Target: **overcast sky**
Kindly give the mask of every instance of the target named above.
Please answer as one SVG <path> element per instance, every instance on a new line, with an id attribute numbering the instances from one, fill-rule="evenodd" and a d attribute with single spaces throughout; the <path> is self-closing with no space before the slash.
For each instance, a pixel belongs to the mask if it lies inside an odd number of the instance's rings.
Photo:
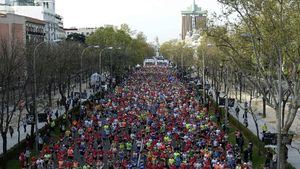
<path id="1" fill-rule="evenodd" d="M 160 42 L 163 42 L 172 39 L 180 38 L 179 37 L 181 30 L 181 11 L 185 9 L 192 4 L 193 0 L 56 0 L 56 12 L 64 17 L 64 25 L 66 28 L 71 27 L 97 27 L 109 24 L 118 26 L 123 23 L 127 23 L 131 28 L 131 29 L 144 32 L 148 39 L 148 41 L 154 41 L 155 37 L 158 37 Z M 215 11 L 219 12 L 220 7 L 216 1 L 216 0 L 196 0 L 196 3 L 203 9 L 211 13 Z"/>

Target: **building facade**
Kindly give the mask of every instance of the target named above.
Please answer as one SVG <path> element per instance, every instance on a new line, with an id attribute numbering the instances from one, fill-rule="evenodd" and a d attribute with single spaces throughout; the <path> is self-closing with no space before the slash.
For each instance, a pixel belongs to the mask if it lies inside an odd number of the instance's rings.
<path id="1" fill-rule="evenodd" d="M 199 36 L 199 32 L 202 29 L 206 26 L 207 11 L 203 11 L 201 8 L 196 5 L 195 0 L 194 0 L 192 5 L 185 10 L 181 12 L 182 18 L 182 27 L 181 36 L 182 40 L 185 40 L 187 36 L 188 37 L 195 36 Z M 198 35 L 196 35 L 197 33 Z"/>
<path id="2" fill-rule="evenodd" d="M 0 39 L 9 42 L 15 41 L 16 43 L 25 45 L 28 42 L 40 42 L 45 40 L 46 36 L 45 37 L 46 26 L 47 22 L 33 18 L 28 17 L 9 13 L 0 13 Z"/>
<path id="3" fill-rule="evenodd" d="M 81 34 L 87 36 L 88 36 L 94 33 L 98 28 L 97 27 L 89 28 L 91 27 L 83 28 L 78 28 L 72 27 L 74 28 L 66 28 L 64 29 L 65 33 L 65 37 L 66 37 L 71 34 L 76 33 Z"/>
<path id="4" fill-rule="evenodd" d="M 55 13 L 55 0 L 0 0 L 1 1 L 2 1 L 7 4 L 5 5 L 1 5 L 0 8 L 0 12 L 13 13 L 20 15 L 27 16 L 25 17 L 35 18 L 39 20 L 42 20 L 46 22 L 45 35 L 47 41 L 53 41 L 62 38 L 64 38 L 63 25 L 63 18 Z"/>

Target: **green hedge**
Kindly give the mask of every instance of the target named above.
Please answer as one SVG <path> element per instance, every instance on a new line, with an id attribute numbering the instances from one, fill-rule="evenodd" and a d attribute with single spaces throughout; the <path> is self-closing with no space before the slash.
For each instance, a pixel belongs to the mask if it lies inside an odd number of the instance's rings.
<path id="1" fill-rule="evenodd" d="M 253 144 L 253 145 L 257 147 L 260 154 L 264 155 L 266 151 L 267 150 L 263 147 L 265 146 L 263 142 L 261 142 L 257 136 L 251 131 L 236 119 L 229 113 L 228 115 L 228 119 L 229 123 L 239 130 L 243 133 L 244 137 L 251 141 Z M 222 118 L 224 118 L 225 114 L 225 109 L 223 108 L 222 107 L 221 112 Z M 218 105 L 211 97 L 210 99 L 213 103 L 214 108 L 215 107 L 218 107 Z M 291 164 L 287 163 L 287 169 L 295 169 Z"/>
<path id="2" fill-rule="evenodd" d="M 231 124 L 241 131 L 245 137 L 249 140 L 251 140 L 251 142 L 259 148 L 260 153 L 264 154 L 266 152 L 264 147 L 264 143 L 260 141 L 256 135 L 246 127 L 242 124 L 230 114 L 228 115 L 228 119 L 230 123 Z"/>

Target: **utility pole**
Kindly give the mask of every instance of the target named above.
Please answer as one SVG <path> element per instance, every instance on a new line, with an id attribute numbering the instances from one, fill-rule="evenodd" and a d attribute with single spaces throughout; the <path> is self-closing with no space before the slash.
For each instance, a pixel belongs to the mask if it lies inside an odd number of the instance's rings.
<path id="1" fill-rule="evenodd" d="M 277 119 L 277 133 L 278 131 L 277 140 L 277 169 L 283 169 L 283 160 L 284 160 L 281 153 L 282 143 L 281 145 L 282 140 L 281 135 L 281 116 L 281 112 L 282 104 L 281 106 L 282 100 L 282 66 L 282 59 L 281 52 L 279 52 L 278 65 L 279 63 L 278 74 L 278 102 Z"/>
<path id="2" fill-rule="evenodd" d="M 204 105 L 206 101 L 205 92 L 205 65 L 204 60 L 205 62 L 204 56 L 205 58 L 204 50 L 202 53 L 202 70 L 203 74 L 202 79 L 203 95 L 203 103 Z"/>
<path id="3" fill-rule="evenodd" d="M 226 71 L 225 84 L 225 93 L 226 97 L 225 102 L 225 128 L 227 131 L 228 117 L 228 90 L 229 92 L 228 87 L 228 68 L 225 62 Z"/>

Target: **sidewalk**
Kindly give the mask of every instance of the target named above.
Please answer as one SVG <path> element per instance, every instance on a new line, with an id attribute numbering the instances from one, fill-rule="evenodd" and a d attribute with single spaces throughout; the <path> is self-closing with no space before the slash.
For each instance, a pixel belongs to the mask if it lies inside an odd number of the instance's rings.
<path id="1" fill-rule="evenodd" d="M 291 165 L 297 169 L 300 169 L 300 153 L 296 150 L 290 146 L 288 146 L 288 160 L 287 160 Z M 235 119 L 239 120 L 239 122 L 243 124 L 244 105 L 243 103 L 235 102 L 235 106 L 233 108 L 229 108 L 229 112 Z M 270 132 L 276 132 L 276 129 L 274 128 L 274 124 L 272 124 L 261 117 L 262 116 L 257 115 L 257 121 L 259 129 L 260 137 L 261 139 L 262 137 L 261 132 L 261 126 L 265 123 L 266 123 Z M 248 128 L 252 133 L 256 135 L 256 129 L 254 121 L 251 114 L 248 111 L 247 121 L 248 119 Z M 300 146 L 300 141 L 297 141 L 293 140 L 292 142 L 292 146 L 299 148 Z M 236 116 L 235 111 L 235 107 L 238 106 L 240 107 L 239 117 Z M 252 104 L 252 106 L 260 112 L 261 112 L 262 107 L 256 106 Z M 210 90 L 213 96 L 213 100 L 214 99 L 216 98 L 214 90 L 210 89 L 212 90 Z M 225 94 L 221 92 L 219 97 L 223 97 Z"/>
<path id="2" fill-rule="evenodd" d="M 18 113 L 15 114 L 13 118 L 10 125 L 13 127 L 14 131 L 14 132 L 11 138 L 9 132 L 7 134 L 7 150 L 11 149 L 11 148 L 17 144 L 18 144 L 18 134 L 17 130 L 18 116 L 17 118 Z M 31 125 L 27 125 L 26 128 L 26 132 L 24 132 L 24 131 L 22 119 L 23 117 L 24 119 L 27 112 L 25 108 L 22 113 L 22 115 L 20 125 L 20 140 L 21 142 L 24 138 L 25 139 L 27 134 L 30 134 L 31 130 Z M 63 114 L 64 110 L 64 109 L 61 105 L 58 109 L 56 106 L 52 106 L 55 108 L 52 108 L 53 114 L 52 118 L 55 119 L 54 111 L 55 113 L 56 111 L 57 109 L 60 117 Z M 91 92 L 91 90 L 88 90 L 86 84 L 82 84 L 82 91 L 87 90 L 89 96 Z M 4 153 L 3 152 L 3 140 L 1 137 L 0 142 L 0 154 Z M 55 104 L 53 105 L 57 105 L 55 101 L 61 96 L 58 94 L 56 94 L 53 98 Z M 42 123 L 38 123 L 38 128 L 40 129 L 45 126 L 46 123 L 44 122 Z M 38 110 L 38 112 L 43 112 L 44 110 L 43 108 L 39 107 Z M 79 91 L 79 86 L 73 90 L 74 91 Z M 70 109 L 72 108 L 71 106 Z"/>

